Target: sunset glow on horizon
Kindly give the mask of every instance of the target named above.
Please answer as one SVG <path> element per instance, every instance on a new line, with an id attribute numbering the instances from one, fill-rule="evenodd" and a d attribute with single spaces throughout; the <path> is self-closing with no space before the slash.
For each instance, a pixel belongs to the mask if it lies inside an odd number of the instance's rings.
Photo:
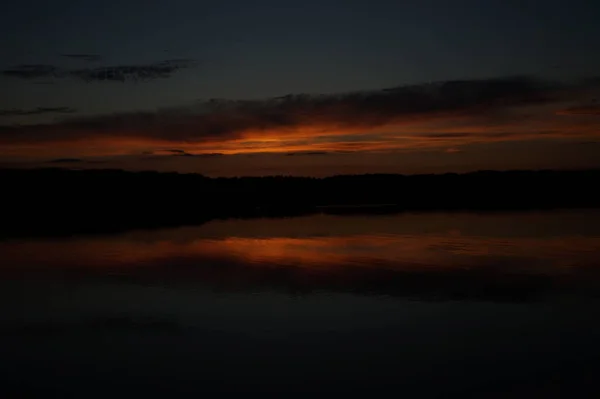
<path id="1" fill-rule="evenodd" d="M 153 9 L 141 18 L 134 7 L 118 5 L 119 12 L 129 16 L 121 34 L 108 32 L 99 39 L 93 26 L 107 26 L 106 15 L 88 15 L 84 24 L 77 10 L 67 7 L 58 14 L 48 9 L 48 18 L 69 20 L 50 29 L 44 24 L 34 27 L 40 37 L 50 37 L 48 44 L 25 41 L 22 46 L 7 49 L 0 71 L 5 94 L 0 96 L 0 167 L 64 167 L 193 172 L 214 176 L 266 175 L 279 174 L 318 176 L 349 173 L 438 173 L 487 169 L 600 168 L 599 60 L 587 37 L 595 37 L 595 22 L 582 26 L 582 21 L 594 14 L 594 6 L 569 5 L 576 18 L 563 21 L 560 28 L 549 29 L 544 19 L 523 19 L 521 14 L 499 0 L 489 7 L 471 5 L 467 14 L 436 0 L 429 6 L 402 4 L 372 7 L 354 2 L 345 6 L 312 1 L 293 13 L 272 4 L 199 7 L 191 2 L 172 11 L 185 21 L 191 15 L 210 14 L 202 24 L 182 24 Z M 564 8 L 547 3 L 543 11 L 564 18 Z M 29 37 L 30 32 L 12 24 L 16 18 L 6 18 L 3 26 L 12 26 L 21 37 Z M 149 26 L 161 25 L 165 42 L 154 42 L 155 33 Z M 214 36 L 227 20 L 231 37 Z M 357 16 L 378 15 L 356 24 Z M 28 15 L 29 10 L 18 8 L 16 14 Z M 246 12 L 255 17 L 240 19 Z"/>
<path id="2" fill-rule="evenodd" d="M 385 117 L 393 120 L 354 125 L 349 121 L 345 121 L 342 115 L 332 116 L 340 122 L 298 121 L 289 126 L 274 126 L 261 129 L 238 127 L 228 120 L 227 113 L 219 117 L 225 129 L 233 129 L 230 134 L 207 135 L 205 123 L 210 114 L 190 114 L 188 125 L 178 126 L 176 117 L 173 128 L 169 119 L 164 123 L 159 120 L 153 125 L 147 125 L 145 121 L 136 117 L 131 123 L 143 123 L 138 130 L 129 134 L 127 126 L 103 127 L 100 131 L 78 126 L 86 121 L 76 122 L 73 127 L 68 119 L 55 125 L 24 125 L 0 143 L 0 158 L 38 163 L 56 159 L 81 159 L 80 167 L 94 167 L 94 160 L 99 160 L 102 167 L 109 167 L 126 161 L 133 162 L 146 161 L 140 168 L 157 167 L 169 160 L 171 168 L 189 171 L 192 162 L 200 165 L 217 156 L 237 156 L 227 167 L 231 169 L 243 168 L 244 161 L 239 156 L 272 154 L 313 156 L 344 154 L 390 153 L 403 154 L 437 151 L 455 155 L 459 158 L 472 145 L 491 145 L 527 142 L 559 146 L 571 143 L 600 140 L 597 117 L 589 111 L 571 111 L 561 103 L 552 105 L 501 108 L 490 112 L 435 113 L 403 117 L 397 122 L 393 113 Z M 232 118 L 239 112 L 234 108 L 230 113 Z M 293 169 L 294 161 L 288 157 L 287 161 Z M 372 169 L 377 170 L 377 162 Z M 485 164 L 475 165 L 482 168 Z"/>

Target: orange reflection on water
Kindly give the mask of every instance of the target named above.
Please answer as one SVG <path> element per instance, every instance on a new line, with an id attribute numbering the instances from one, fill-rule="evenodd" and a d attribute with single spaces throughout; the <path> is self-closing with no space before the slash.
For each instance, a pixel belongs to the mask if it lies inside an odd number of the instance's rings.
<path id="1" fill-rule="evenodd" d="M 198 267 L 216 260 L 224 261 L 231 260 L 253 267 L 270 266 L 284 266 L 317 269 L 330 269 L 357 266 L 371 268 L 385 267 L 401 270 L 425 268 L 472 268 L 501 265 L 546 273 L 564 271 L 572 267 L 595 265 L 600 259 L 600 237 L 575 236 L 538 238 L 524 237 L 509 238 L 462 236 L 454 232 L 445 234 L 320 236 L 304 237 L 270 237 L 182 238 L 177 238 L 177 230 L 173 230 L 172 236 L 168 239 L 163 235 L 152 240 L 152 234 L 143 240 L 125 236 L 86 238 L 65 240 L 5 242 L 0 244 L 0 262 L 4 270 L 12 269 L 95 268 L 117 269 L 161 265 L 168 268 L 169 262 L 182 259 L 197 261 Z"/>
<path id="2" fill-rule="evenodd" d="M 592 264 L 600 260 L 600 237 L 521 238 L 510 239 L 502 238 L 465 237 L 450 234 L 446 235 L 422 235 L 406 236 L 384 235 L 362 235 L 342 237 L 324 237 L 294 238 L 284 237 L 253 239 L 236 237 L 211 241 L 199 241 L 193 244 L 193 250 L 199 253 L 219 256 L 226 255 L 257 264 L 275 264 L 317 268 L 325 268 L 358 265 L 366 267 L 379 267 L 384 266 L 405 269 L 428 267 L 473 267 L 482 266 L 490 262 L 495 263 L 512 260 L 525 262 L 518 267 L 532 269 L 540 267 L 547 271 Z"/>

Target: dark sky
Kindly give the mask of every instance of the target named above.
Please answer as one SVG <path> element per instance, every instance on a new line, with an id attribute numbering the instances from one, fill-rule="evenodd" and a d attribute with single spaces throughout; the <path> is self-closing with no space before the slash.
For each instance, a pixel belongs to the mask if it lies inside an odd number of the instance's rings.
<path id="1" fill-rule="evenodd" d="M 587 167 L 600 159 L 598 139 L 599 113 L 595 100 L 600 84 L 599 18 L 600 4 L 594 1 L 461 1 L 431 0 L 409 1 L 193 1 L 35 1 L 14 2 L 0 12 L 0 85 L 0 160 L 6 163 L 38 163 L 57 158 L 80 159 L 79 165 L 109 165 L 137 169 L 171 169 L 216 174 L 326 174 L 350 172 L 445 170 L 526 167 Z M 312 96 L 279 100 L 272 97 L 302 93 Z M 212 98 L 227 99 L 231 102 L 205 103 Z M 457 81 L 450 85 L 427 83 Z M 359 91 L 361 96 L 344 94 Z"/>

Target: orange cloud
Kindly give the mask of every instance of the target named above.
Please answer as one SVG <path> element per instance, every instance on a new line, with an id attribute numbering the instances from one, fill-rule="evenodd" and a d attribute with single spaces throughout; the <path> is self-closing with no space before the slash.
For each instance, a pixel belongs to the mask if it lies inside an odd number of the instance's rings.
<path id="1" fill-rule="evenodd" d="M 215 153 L 232 154 L 244 153 L 322 151 L 376 151 L 456 148 L 473 143 L 572 137 L 597 138 L 597 121 L 583 118 L 581 110 L 567 121 L 555 114 L 582 88 L 521 77 L 445 82 L 432 84 L 407 86 L 377 91 L 349 93 L 334 95 L 292 95 L 260 101 L 229 101 L 211 100 L 192 107 L 70 118 L 55 123 L 0 126 L 0 155 L 6 157 L 41 158 L 132 155 L 174 147 L 191 154 Z"/>

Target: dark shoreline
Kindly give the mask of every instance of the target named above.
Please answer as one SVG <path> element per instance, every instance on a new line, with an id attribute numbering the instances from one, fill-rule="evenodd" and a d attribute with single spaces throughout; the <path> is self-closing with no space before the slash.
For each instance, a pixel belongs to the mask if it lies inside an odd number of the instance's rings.
<path id="1" fill-rule="evenodd" d="M 481 212 L 530 211 L 575 208 L 600 208 L 600 170 L 564 171 L 483 171 L 464 174 L 420 175 L 352 175 L 317 178 L 289 177 L 284 176 L 228 178 L 209 178 L 202 175 L 148 172 L 129 172 L 117 170 L 73 170 L 53 168 L 28 170 L 0 169 L 0 178 L 4 191 L 2 195 L 5 215 L 0 225 L 0 239 L 116 233 L 132 230 L 198 225 L 217 219 L 291 217 L 319 214 L 348 215 L 371 215 L 410 212 Z"/>

